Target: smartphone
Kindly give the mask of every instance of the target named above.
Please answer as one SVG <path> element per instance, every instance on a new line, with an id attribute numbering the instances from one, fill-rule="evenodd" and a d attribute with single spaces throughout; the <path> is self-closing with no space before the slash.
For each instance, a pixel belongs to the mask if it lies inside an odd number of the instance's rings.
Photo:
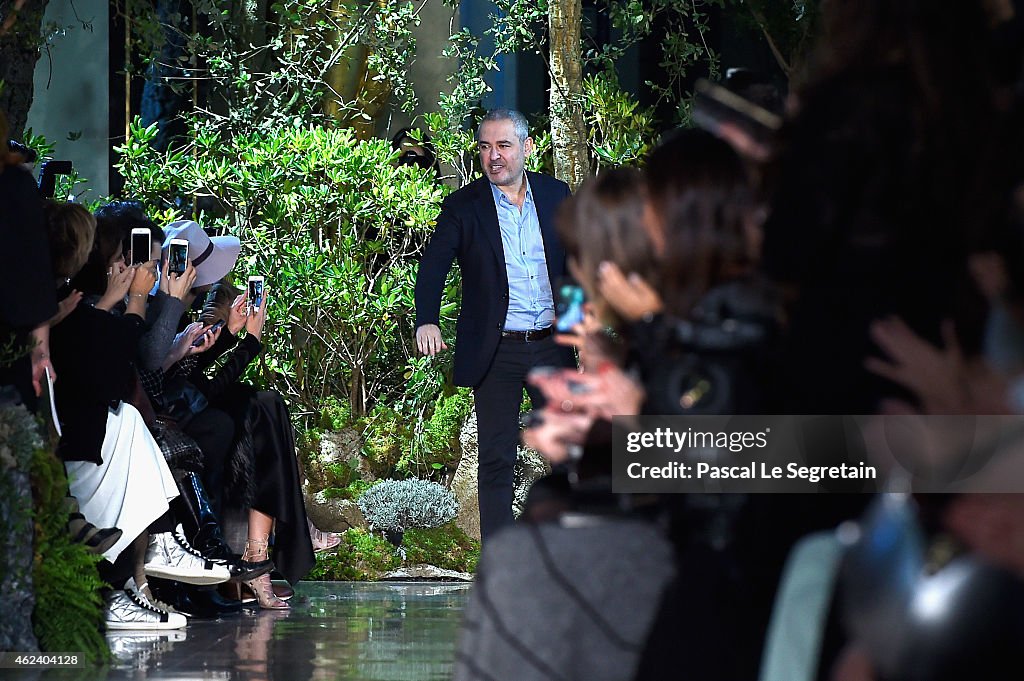
<path id="1" fill-rule="evenodd" d="M 259 310 L 262 305 L 264 296 L 264 288 L 265 278 L 262 276 L 250 276 L 248 280 L 247 301 L 247 307 L 250 312 Z"/>
<path id="2" fill-rule="evenodd" d="M 570 333 L 573 327 L 582 322 L 584 318 L 584 304 L 586 300 L 585 292 L 575 281 L 568 279 L 563 279 L 556 285 L 555 297 L 556 330 L 561 333 Z"/>
<path id="3" fill-rule="evenodd" d="M 693 121 L 699 127 L 716 134 L 722 124 L 733 124 L 748 134 L 756 141 L 766 146 L 771 146 L 783 123 L 780 116 L 746 99 L 725 87 L 711 82 L 705 79 L 699 79 L 695 85 L 695 93 L 693 109 Z"/>
<path id="4" fill-rule="evenodd" d="M 198 336 L 192 343 L 192 347 L 197 347 L 203 344 L 208 335 L 212 335 L 225 325 L 225 320 L 219 320 L 211 326 L 208 330 Z"/>
<path id="5" fill-rule="evenodd" d="M 168 257 L 168 274 L 183 274 L 187 268 L 188 262 L 188 241 L 180 239 L 172 239 L 170 243 Z"/>
<path id="6" fill-rule="evenodd" d="M 145 228 L 133 228 L 131 232 L 130 247 L 130 265 L 140 265 L 146 263 L 151 259 L 152 237 L 150 230 Z"/>

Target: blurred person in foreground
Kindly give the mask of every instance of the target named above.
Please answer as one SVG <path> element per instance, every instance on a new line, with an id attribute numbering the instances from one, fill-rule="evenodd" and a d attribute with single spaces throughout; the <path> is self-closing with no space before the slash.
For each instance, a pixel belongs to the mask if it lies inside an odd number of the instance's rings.
<path id="1" fill-rule="evenodd" d="M 50 360 L 49 340 L 50 322 L 58 313 L 49 260 L 42 201 L 32 175 L 23 166 L 24 156 L 9 149 L 6 117 L 0 110 L 0 241 L 3 245 L 0 267 L 0 283 L 6 293 L 0 303 L 0 386 L 13 386 L 22 402 L 31 410 L 35 409 L 49 370 L 54 381 L 58 378 Z"/>

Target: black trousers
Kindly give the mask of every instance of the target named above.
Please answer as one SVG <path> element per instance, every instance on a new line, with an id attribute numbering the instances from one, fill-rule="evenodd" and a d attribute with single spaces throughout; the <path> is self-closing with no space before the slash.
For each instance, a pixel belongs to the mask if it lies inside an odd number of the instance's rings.
<path id="1" fill-rule="evenodd" d="M 514 490 L 514 470 L 520 433 L 519 419 L 523 388 L 526 388 L 534 408 L 543 407 L 543 398 L 533 386 L 526 383 L 526 375 L 537 366 L 574 367 L 575 360 L 571 349 L 554 343 L 553 336 L 536 341 L 523 341 L 503 338 L 500 342 L 491 366 L 481 383 L 474 390 L 478 432 L 478 492 L 482 541 L 485 541 L 497 531 L 513 522 L 512 506 Z"/>

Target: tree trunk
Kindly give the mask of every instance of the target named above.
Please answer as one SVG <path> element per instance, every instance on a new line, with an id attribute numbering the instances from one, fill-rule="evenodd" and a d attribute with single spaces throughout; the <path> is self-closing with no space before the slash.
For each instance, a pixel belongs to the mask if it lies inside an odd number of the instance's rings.
<path id="1" fill-rule="evenodd" d="M 40 54 L 40 47 L 42 43 L 42 22 L 48 0 L 0 0 L 0 79 L 4 84 L 0 97 L 0 108 L 6 112 L 10 127 L 10 138 L 21 140 L 33 96 L 33 81 L 35 66 Z"/>
<path id="2" fill-rule="evenodd" d="M 570 185 L 574 192 L 590 173 L 587 141 L 588 137 L 583 117 L 581 39 L 581 0 L 550 0 L 549 8 L 550 58 L 551 83 L 550 98 L 551 132 L 555 175 Z"/>

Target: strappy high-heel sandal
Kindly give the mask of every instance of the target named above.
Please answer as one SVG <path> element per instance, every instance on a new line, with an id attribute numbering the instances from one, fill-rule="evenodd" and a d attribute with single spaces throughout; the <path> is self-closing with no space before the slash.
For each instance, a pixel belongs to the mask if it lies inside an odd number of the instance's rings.
<path id="1" fill-rule="evenodd" d="M 255 579 L 243 582 L 255 595 L 259 607 L 265 609 L 284 610 L 290 607 L 287 602 L 278 598 L 274 592 L 269 572 Z M 243 561 L 257 562 L 268 559 L 269 538 L 261 540 L 247 539 L 242 558 Z"/>
<path id="2" fill-rule="evenodd" d="M 308 524 L 312 545 L 315 552 L 326 551 L 335 548 L 341 543 L 342 539 L 339 534 L 332 532 L 324 532 L 320 530 L 313 524 L 311 520 L 307 520 Z"/>
<path id="3" fill-rule="evenodd" d="M 102 554 L 111 548 L 122 537 L 122 530 L 118 528 L 99 528 L 89 522 L 81 512 L 76 498 L 68 495 L 63 503 L 68 513 L 68 519 L 66 524 L 67 530 L 73 542 L 84 544 L 88 552 L 95 554 Z"/>

